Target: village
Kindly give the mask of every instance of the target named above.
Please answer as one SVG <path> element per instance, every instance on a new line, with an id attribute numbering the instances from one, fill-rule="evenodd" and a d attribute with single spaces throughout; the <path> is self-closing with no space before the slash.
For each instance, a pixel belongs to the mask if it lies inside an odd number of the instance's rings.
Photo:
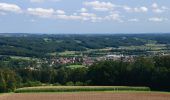
<path id="1" fill-rule="evenodd" d="M 137 56 L 132 56 L 128 55 L 130 56 L 118 55 L 104 55 L 106 56 L 96 57 L 90 57 L 86 56 L 80 57 L 54 57 L 51 59 L 46 60 L 46 63 L 50 64 L 50 66 L 57 65 L 57 64 L 64 65 L 75 64 L 87 66 L 87 67 L 90 66 L 96 62 L 105 61 L 118 61 L 129 62 L 133 62 L 135 57 Z"/>

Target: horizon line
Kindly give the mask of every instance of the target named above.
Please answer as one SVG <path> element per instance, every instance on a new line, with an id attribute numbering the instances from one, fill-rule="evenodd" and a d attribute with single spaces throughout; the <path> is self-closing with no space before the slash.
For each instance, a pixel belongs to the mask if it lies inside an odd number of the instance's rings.
<path id="1" fill-rule="evenodd" d="M 74 32 L 69 33 L 65 32 L 67 33 L 63 32 L 63 33 L 62 32 L 58 33 L 54 33 L 48 32 L 50 33 L 44 32 L 46 33 L 40 32 L 0 32 L 0 34 L 38 34 L 43 35 L 44 34 L 51 35 L 55 34 L 53 35 L 57 34 L 56 35 L 58 34 L 71 34 L 69 35 L 74 34 L 81 34 L 79 35 L 84 34 L 170 34 L 170 32 L 138 32 L 140 33 L 136 32 L 131 32 L 133 33 L 129 32 L 125 33 L 126 32 L 121 32 L 117 33 L 113 32 L 114 33 L 108 32 L 102 33 L 94 32 L 80 33 L 82 32 L 75 33 L 77 32 L 73 33 Z"/>

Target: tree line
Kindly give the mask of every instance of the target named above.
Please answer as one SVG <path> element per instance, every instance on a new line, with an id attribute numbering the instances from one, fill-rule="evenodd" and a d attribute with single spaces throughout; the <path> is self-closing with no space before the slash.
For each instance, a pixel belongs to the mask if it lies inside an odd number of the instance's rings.
<path id="1" fill-rule="evenodd" d="M 88 85 L 97 86 L 95 85 L 102 86 L 145 86 L 149 87 L 153 90 L 160 90 L 169 91 L 170 89 L 170 65 L 169 60 L 170 62 L 170 56 L 162 56 L 160 57 L 156 56 L 158 57 L 153 57 L 151 58 L 147 57 L 143 57 L 135 58 L 137 59 L 133 62 L 111 61 L 107 61 L 97 62 L 91 66 L 83 68 L 77 68 L 59 67 L 59 68 L 47 66 L 42 68 L 37 69 L 33 69 L 21 67 L 16 68 L 12 67 L 9 68 L 1 66 L 0 71 L 0 92 L 8 92 L 13 91 L 17 88 L 21 87 L 36 86 L 45 84 L 62 85 Z"/>

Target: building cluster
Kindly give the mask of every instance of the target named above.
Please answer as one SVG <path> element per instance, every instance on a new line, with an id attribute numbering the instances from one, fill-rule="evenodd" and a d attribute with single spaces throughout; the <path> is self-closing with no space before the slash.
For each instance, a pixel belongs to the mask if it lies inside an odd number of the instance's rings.
<path id="1" fill-rule="evenodd" d="M 88 56 L 80 57 L 61 57 L 49 59 L 49 61 L 47 61 L 52 67 L 52 65 L 61 64 L 81 64 L 87 66 L 89 66 L 95 63 L 95 62 L 102 61 L 118 61 L 129 62 L 133 62 L 134 60 L 134 56 L 130 56 L 118 55 L 105 55 L 107 56 L 97 57 L 86 57 Z"/>
<path id="2" fill-rule="evenodd" d="M 106 56 L 98 57 L 86 57 L 88 56 L 80 57 L 61 57 L 53 58 L 49 59 L 45 58 L 41 60 L 37 60 L 36 65 L 30 65 L 27 67 L 25 68 L 31 70 L 36 70 L 42 67 L 43 66 L 51 66 L 51 67 L 53 66 L 74 64 L 80 64 L 85 66 L 89 66 L 95 63 L 95 62 L 104 61 L 117 61 L 130 62 L 134 62 L 134 60 L 135 56 L 131 56 L 117 55 L 104 55 Z"/>
<path id="3" fill-rule="evenodd" d="M 129 62 L 133 62 L 134 61 L 134 57 L 136 56 L 129 56 L 131 55 L 126 56 L 122 55 L 108 55 L 101 57 L 97 58 L 97 61 L 118 61 Z"/>
<path id="4" fill-rule="evenodd" d="M 51 60 L 51 64 L 69 64 L 78 63 L 82 63 L 82 58 L 80 57 L 60 57 L 58 58 L 52 58 Z"/>

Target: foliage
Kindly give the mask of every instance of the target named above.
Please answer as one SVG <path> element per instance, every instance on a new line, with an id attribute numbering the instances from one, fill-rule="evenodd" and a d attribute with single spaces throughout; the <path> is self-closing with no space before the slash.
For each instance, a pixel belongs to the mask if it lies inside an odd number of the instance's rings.
<path id="1" fill-rule="evenodd" d="M 42 83 L 38 81 L 33 81 L 35 82 L 28 81 L 28 82 L 23 84 L 23 87 L 29 87 L 42 86 Z"/>
<path id="2" fill-rule="evenodd" d="M 8 69 L 0 69 L 0 92 L 10 92 L 15 90 L 17 85 L 16 84 L 17 80 L 16 79 L 16 74 L 12 71 Z"/>
<path id="3" fill-rule="evenodd" d="M 70 82 L 68 82 L 67 81 L 66 86 L 74 86 L 74 84 L 71 80 Z"/>

